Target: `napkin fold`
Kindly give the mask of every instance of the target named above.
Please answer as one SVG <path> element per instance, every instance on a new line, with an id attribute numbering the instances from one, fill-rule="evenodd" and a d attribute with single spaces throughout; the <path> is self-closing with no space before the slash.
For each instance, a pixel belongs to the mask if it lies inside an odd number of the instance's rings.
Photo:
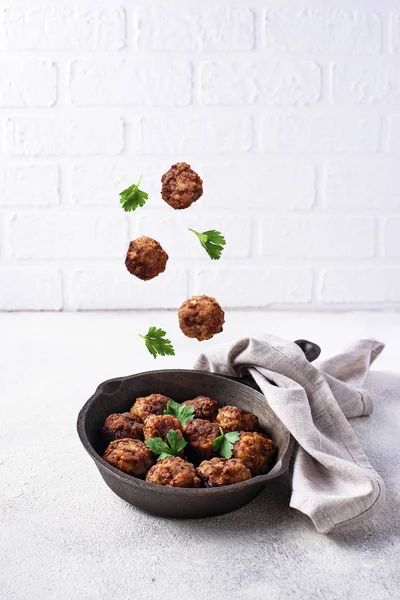
<path id="1" fill-rule="evenodd" d="M 341 524 L 360 522 L 375 514 L 382 506 L 385 496 L 385 486 L 383 480 L 370 464 L 347 418 L 368 415 L 372 412 L 372 401 L 367 391 L 362 389 L 369 367 L 385 346 L 376 340 L 360 340 L 341 354 L 315 366 L 307 361 L 302 350 L 295 343 L 268 335 L 261 339 L 245 338 L 235 342 L 218 345 L 199 357 L 193 368 L 226 375 L 240 377 L 250 374 L 261 390 L 268 404 L 296 441 L 292 464 L 292 491 L 290 506 L 299 510 L 309 516 L 320 533 L 328 533 Z"/>

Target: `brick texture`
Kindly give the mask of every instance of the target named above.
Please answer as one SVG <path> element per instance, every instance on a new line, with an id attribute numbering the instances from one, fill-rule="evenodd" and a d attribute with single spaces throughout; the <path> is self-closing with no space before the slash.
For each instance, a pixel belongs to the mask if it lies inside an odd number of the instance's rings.
<path id="1" fill-rule="evenodd" d="M 91 154 L 117 154 L 121 152 L 124 146 L 124 129 L 122 120 L 117 117 L 110 117 L 106 115 L 102 117 L 89 114 L 84 117 L 77 113 L 77 116 L 71 117 L 18 116 L 7 120 L 5 134 L 5 150 L 12 156 L 30 156 L 43 155 L 47 156 Z"/>
<path id="2" fill-rule="evenodd" d="M 308 116 L 294 114 L 290 115 L 278 116 L 271 115 L 265 116 L 262 123 L 262 149 L 266 152 L 295 153 L 348 153 L 377 152 L 380 146 L 381 134 L 381 119 L 377 116 L 349 116 L 345 115 L 325 116 Z"/>
<path id="3" fill-rule="evenodd" d="M 282 9 L 267 9 L 265 14 L 264 29 L 264 42 L 266 50 L 283 52 L 306 53 L 325 53 L 364 54 L 377 53 L 381 50 L 382 38 L 382 17 L 374 10 L 347 10 L 342 8 L 343 4 L 338 2 L 338 7 L 326 8 L 322 6 L 318 8 L 305 6 L 297 10 L 293 7 L 286 7 Z"/>
<path id="4" fill-rule="evenodd" d="M 339 304 L 345 305 L 348 304 L 370 305 L 390 303 L 398 303 L 400 300 L 400 269 L 392 268 L 375 268 L 341 269 L 340 268 L 327 270 L 323 275 L 322 288 L 322 301 L 326 303 Z"/>
<path id="5" fill-rule="evenodd" d="M 399 259 L 400 257 L 400 218 L 390 218 L 385 222 L 384 227 L 384 243 L 385 255 L 389 257 Z"/>
<path id="6" fill-rule="evenodd" d="M 71 7 L 61 6 L 42 5 L 37 7 L 21 7 L 23 6 L 0 7 L 0 49 L 5 50 L 104 50 L 117 50 L 123 47 L 125 43 L 125 14 L 122 8 L 116 7 L 94 8 L 76 5 Z"/>
<path id="7" fill-rule="evenodd" d="M 55 269 L 49 269 L 33 267 L 0 267 L 0 310 L 60 310 L 63 304 L 62 297 L 61 274 Z"/>
<path id="8" fill-rule="evenodd" d="M 175 309 L 192 293 L 211 293 L 227 308 L 279 307 L 299 310 L 400 309 L 400 9 L 394 0 L 360 2 L 291 0 L 266 2 L 173 0 L 169 1 L 83 0 L 79 3 L 19 0 L 0 6 L 0 310 L 58 310 Z M 204 196 L 186 211 L 175 211 L 161 199 L 161 176 L 177 161 L 187 161 L 203 180 Z M 125 271 L 124 260 L 129 241 L 142 234 L 158 239 L 170 256 L 166 272 L 151 282 L 141 282 Z M 212 262 L 189 227 L 201 231 L 219 229 L 228 242 L 220 260 Z M 119 193 L 141 178 L 141 188 L 150 194 L 145 206 L 128 215 L 120 208 Z"/>
<path id="9" fill-rule="evenodd" d="M 251 118 L 222 115 L 218 117 L 211 116 L 205 120 L 199 113 L 189 117 L 184 115 L 179 117 L 155 116 L 143 117 L 140 124 L 141 128 L 141 145 L 140 150 L 145 154 L 153 154 L 168 153 L 178 155 L 184 153 L 214 153 L 247 152 L 252 148 L 253 140 L 253 126 Z"/>
<path id="10" fill-rule="evenodd" d="M 374 223 L 372 218 L 319 216 L 307 217 L 302 217 L 265 217 L 261 225 L 261 252 L 267 256 L 319 258 L 371 258 L 374 253 Z"/>
<path id="11" fill-rule="evenodd" d="M 196 279 L 193 292 L 197 294 L 204 293 L 214 296 L 226 307 L 231 308 L 252 306 L 261 307 L 277 304 L 304 304 L 311 301 L 312 293 L 312 274 L 311 270 L 303 268 L 267 267 L 226 268 L 214 269 L 208 268 L 200 269 L 196 274 Z"/>
<path id="12" fill-rule="evenodd" d="M 97 60 L 74 61 L 71 66 L 70 77 L 70 97 L 74 104 L 86 106 L 151 105 L 164 105 L 181 106 L 190 104 L 192 95 L 191 66 L 189 62 L 177 60 L 173 61 L 157 60 L 148 61 L 114 60 L 110 61 L 97 59 Z"/>
<path id="13" fill-rule="evenodd" d="M 119 258 L 123 257 L 127 247 L 128 237 L 127 221 L 124 215 L 106 215 L 102 216 L 95 214 L 25 214 L 21 213 L 12 216 L 9 223 L 9 242 L 13 255 L 18 258 L 27 259 L 46 259 L 50 260 L 66 258 L 87 258 L 98 259 Z"/>
<path id="14" fill-rule="evenodd" d="M 400 105 L 400 63 L 387 63 L 381 60 L 358 61 L 334 64 L 331 68 L 331 97 L 333 102 L 341 106 L 364 105 Z"/>
<path id="15" fill-rule="evenodd" d="M 258 105 L 287 106 L 315 104 L 319 101 L 321 94 L 321 69 L 316 63 L 308 62 L 268 61 L 231 63 L 223 60 L 223 62 L 206 63 L 202 65 L 201 74 L 202 100 L 204 104 L 215 105 Z"/>
<path id="16" fill-rule="evenodd" d="M 193 5 L 186 11 L 179 8 L 167 7 L 161 4 L 156 7 L 143 6 L 137 9 L 136 16 L 138 23 L 138 45 L 141 50 L 172 50 L 180 52 L 185 51 L 232 51 L 249 50 L 253 48 L 255 35 L 254 16 L 252 10 L 247 7 L 217 5 L 213 7 L 202 7 Z"/>
<path id="17" fill-rule="evenodd" d="M 74 271 L 71 277 L 70 290 L 73 308 L 80 310 L 137 309 L 166 308 L 178 308 L 187 296 L 187 280 L 185 271 L 172 268 L 150 281 L 143 282 L 130 275 L 123 265 L 118 268 L 84 268 Z"/>
<path id="18" fill-rule="evenodd" d="M 8 164 L 0 168 L 0 205 L 7 206 L 29 206 L 34 207 L 55 205 L 59 203 L 60 198 L 59 189 L 59 169 L 57 165 L 51 164 L 42 164 L 26 165 Z"/>
<path id="19" fill-rule="evenodd" d="M 57 65 L 49 61 L 19 60 L 13 59 L 11 60 L 0 60 L 0 107 L 50 107 L 56 102 L 57 96 L 57 84 L 58 74 Z"/>

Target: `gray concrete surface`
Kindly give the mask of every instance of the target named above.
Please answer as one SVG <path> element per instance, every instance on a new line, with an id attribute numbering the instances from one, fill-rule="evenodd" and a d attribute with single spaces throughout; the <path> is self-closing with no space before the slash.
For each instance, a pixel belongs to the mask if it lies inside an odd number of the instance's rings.
<path id="1" fill-rule="evenodd" d="M 124 503 L 106 487 L 90 458 L 85 453 L 74 430 L 78 410 L 101 380 L 150 368 L 189 367 L 199 351 L 199 345 L 178 335 L 173 313 L 0 315 L 0 381 L 1 385 L 0 452 L 0 600 L 101 599 L 168 599 L 222 600 L 226 598 L 250 600 L 326 600 L 341 599 L 384 600 L 399 597 L 400 464 L 400 375 L 388 372 L 397 365 L 400 315 L 308 315 L 260 313 L 228 313 L 226 332 L 219 339 L 256 332 L 262 322 L 266 331 L 283 336 L 314 338 L 323 348 L 324 357 L 340 349 L 344 342 L 369 333 L 389 344 L 370 376 L 368 386 L 373 395 L 375 410 L 371 417 L 351 421 L 374 467 L 383 475 L 388 487 L 388 500 L 384 512 L 362 526 L 345 528 L 328 537 L 317 533 L 308 518 L 288 507 L 289 483 L 286 476 L 273 481 L 257 499 L 243 509 L 221 517 L 197 521 L 162 520 L 148 515 Z M 177 357 L 155 361 L 147 356 L 136 334 L 152 324 L 163 325 L 176 341 Z"/>

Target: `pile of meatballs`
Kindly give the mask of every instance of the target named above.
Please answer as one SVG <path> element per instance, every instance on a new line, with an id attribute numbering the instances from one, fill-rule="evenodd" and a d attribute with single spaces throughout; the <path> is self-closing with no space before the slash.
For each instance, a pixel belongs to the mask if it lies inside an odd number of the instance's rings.
<path id="1" fill-rule="evenodd" d="M 208 397 L 200 396 L 181 403 L 194 409 L 193 419 L 188 421 L 182 426 L 178 418 L 170 414 L 165 414 L 169 398 L 160 394 L 152 394 L 146 397 L 137 398 L 129 412 L 108 415 L 101 430 L 101 436 L 108 445 L 103 456 L 104 460 L 114 467 L 132 476 L 143 479 L 150 483 L 181 488 L 219 487 L 238 483 L 268 472 L 273 465 L 276 449 L 275 443 L 261 432 L 257 416 L 240 408 L 233 406 L 218 407 L 217 402 Z M 143 442 L 152 438 L 162 438 L 166 443 L 168 431 L 175 430 L 178 436 L 186 440 L 187 445 L 177 456 L 157 461 L 157 457 Z M 240 437 L 233 447 L 232 459 L 221 458 L 217 451 L 213 450 L 213 440 L 221 435 L 221 428 L 224 433 L 239 431 Z"/>
<path id="2" fill-rule="evenodd" d="M 224 312 L 218 302 L 210 296 L 201 295 L 191 297 L 183 303 L 178 312 L 180 329 L 188 338 L 195 338 L 200 341 L 207 340 L 223 330 L 224 318 Z M 203 182 L 199 175 L 186 163 L 182 162 L 173 165 L 161 178 L 162 186 L 161 195 L 163 200 L 175 210 L 181 210 L 189 207 L 203 195 Z M 131 274 L 144 281 L 151 280 L 165 271 L 169 256 L 158 241 L 146 236 L 142 236 L 130 242 L 125 261 L 126 268 Z"/>

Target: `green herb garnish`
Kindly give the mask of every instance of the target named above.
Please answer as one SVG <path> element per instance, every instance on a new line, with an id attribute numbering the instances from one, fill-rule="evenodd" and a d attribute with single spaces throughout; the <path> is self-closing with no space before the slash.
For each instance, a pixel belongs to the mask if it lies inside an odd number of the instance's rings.
<path id="1" fill-rule="evenodd" d="M 159 455 L 157 461 L 177 456 L 182 449 L 186 447 L 187 443 L 183 438 L 179 436 L 178 432 L 174 430 L 170 430 L 167 434 L 167 437 L 169 445 L 165 443 L 162 439 L 158 437 L 149 439 L 145 441 L 146 446 L 153 452 Z"/>
<path id="2" fill-rule="evenodd" d="M 148 350 L 152 355 L 155 359 L 159 355 L 163 356 L 168 355 L 175 355 L 175 352 L 170 340 L 165 338 L 166 334 L 164 330 L 154 327 L 150 327 L 146 335 L 138 335 L 145 340 L 146 346 Z"/>
<path id="3" fill-rule="evenodd" d="M 209 255 L 212 260 L 219 260 L 223 251 L 223 247 L 226 243 L 224 236 L 218 231 L 214 230 L 206 231 L 202 233 L 197 232 L 193 229 L 189 228 L 189 230 L 196 234 L 199 239 L 201 244 L 205 249 Z"/>
<path id="4" fill-rule="evenodd" d="M 184 406 L 172 400 L 168 401 L 166 410 L 164 412 L 165 415 L 170 414 L 176 416 L 180 421 L 182 426 L 187 422 L 194 418 L 194 408 L 191 406 Z"/>
<path id="5" fill-rule="evenodd" d="M 234 444 L 240 439 L 240 435 L 238 431 L 230 432 L 225 434 L 220 427 L 221 435 L 213 439 L 212 444 L 212 448 L 214 452 L 219 452 L 221 456 L 228 459 L 232 457 Z"/>
<path id="6" fill-rule="evenodd" d="M 127 212 L 134 211 L 139 207 L 144 206 L 148 197 L 147 193 L 139 189 L 139 187 L 142 179 L 142 175 L 137 184 L 134 184 L 124 190 L 120 194 L 120 203 L 122 204 L 122 208 Z"/>

